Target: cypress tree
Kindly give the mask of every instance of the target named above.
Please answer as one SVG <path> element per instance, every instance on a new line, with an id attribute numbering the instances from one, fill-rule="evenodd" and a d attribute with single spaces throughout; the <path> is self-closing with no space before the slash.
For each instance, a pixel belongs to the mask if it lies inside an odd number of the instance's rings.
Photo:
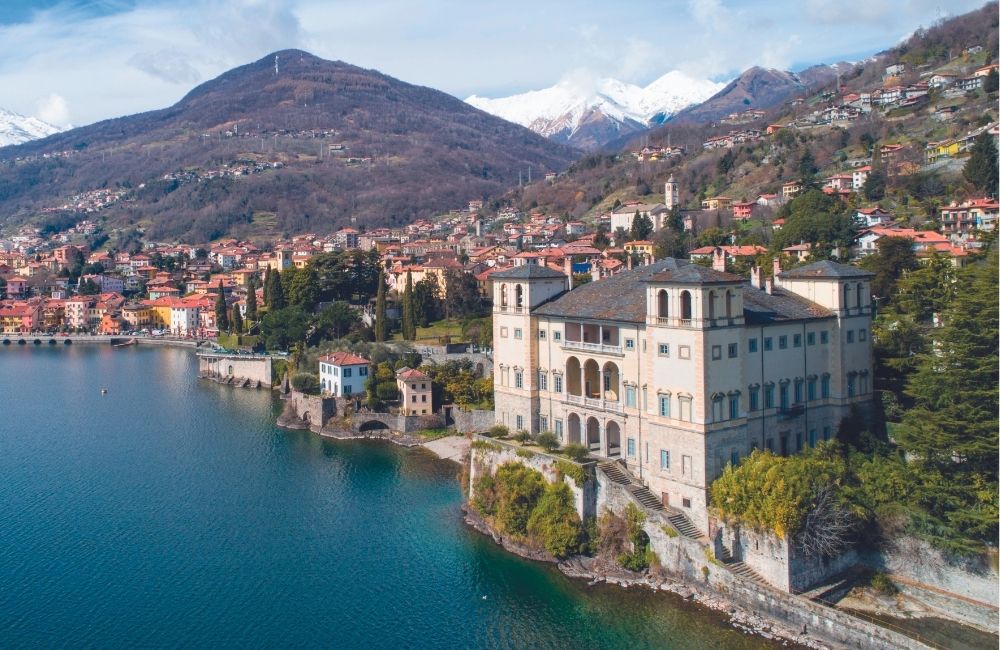
<path id="1" fill-rule="evenodd" d="M 402 336 L 404 340 L 415 340 L 415 334 L 414 307 L 412 276 L 410 272 L 407 272 L 407 278 L 403 296 L 402 315 Z"/>
<path id="2" fill-rule="evenodd" d="M 374 331 L 376 342 L 385 342 L 387 331 L 386 314 L 386 298 L 385 293 L 386 289 L 385 284 L 384 273 L 380 267 L 378 277 L 378 283 L 376 299 Z"/>
<path id="3" fill-rule="evenodd" d="M 224 292 L 222 280 L 220 280 L 218 286 L 218 293 L 216 298 L 215 307 L 216 325 L 219 331 L 221 332 L 229 329 L 229 321 Z"/>
<path id="4" fill-rule="evenodd" d="M 1000 171 L 997 158 L 998 152 L 992 136 L 985 132 L 978 136 L 972 149 L 971 154 L 963 170 L 963 175 L 973 186 L 991 196 L 996 196 L 998 189 L 998 175 Z"/>
<path id="5" fill-rule="evenodd" d="M 231 327 L 231 332 L 235 334 L 240 334 L 243 330 L 243 319 L 241 315 L 241 311 L 238 305 L 234 305 L 232 310 Z"/>
<path id="6" fill-rule="evenodd" d="M 246 309 L 247 321 L 253 321 L 257 319 L 257 307 L 256 284 L 255 278 L 251 277 L 248 283 L 247 292 Z"/>
<path id="7" fill-rule="evenodd" d="M 281 274 L 278 270 L 270 269 L 267 275 L 265 290 L 266 295 L 266 301 L 269 311 L 273 312 L 284 308 L 286 304 L 283 286 L 281 280 Z"/>

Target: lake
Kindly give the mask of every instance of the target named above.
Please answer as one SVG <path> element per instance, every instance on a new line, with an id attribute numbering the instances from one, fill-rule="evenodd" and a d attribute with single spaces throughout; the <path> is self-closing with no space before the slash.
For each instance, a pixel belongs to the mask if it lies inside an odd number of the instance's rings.
<path id="1" fill-rule="evenodd" d="M 379 443 L 331 441 L 307 432 L 283 431 L 273 424 L 280 405 L 268 392 L 232 388 L 196 379 L 197 359 L 190 350 L 136 346 L 126 348 L 76 346 L 56 349 L 6 347 L 0 350 L 0 640 L 3 648 L 51 646 L 149 647 L 524 648 L 763 648 L 771 645 L 730 628 L 721 615 L 700 609 L 675 596 L 574 582 L 551 567 L 513 557 L 462 524 L 457 465 L 437 459 L 428 452 Z"/>

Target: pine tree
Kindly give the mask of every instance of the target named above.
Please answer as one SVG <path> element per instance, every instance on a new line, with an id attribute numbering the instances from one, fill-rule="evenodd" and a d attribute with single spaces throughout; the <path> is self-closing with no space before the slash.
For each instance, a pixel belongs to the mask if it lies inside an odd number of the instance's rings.
<path id="1" fill-rule="evenodd" d="M 630 234 L 632 241 L 647 240 L 653 230 L 653 224 L 651 219 L 648 215 L 640 213 L 637 209 L 632 221 Z"/>
<path id="2" fill-rule="evenodd" d="M 248 321 L 253 321 L 257 320 L 257 307 L 256 284 L 255 278 L 251 277 L 248 283 L 246 305 L 246 317 Z"/>
<path id="3" fill-rule="evenodd" d="M 411 273 L 407 271 L 407 278 L 403 296 L 402 315 L 402 336 L 404 340 L 415 340 L 415 334 L 416 328 L 415 324 L 414 311 L 413 286 Z"/>
<path id="4" fill-rule="evenodd" d="M 378 278 L 378 284 L 376 298 L 375 314 L 374 333 L 376 342 L 385 342 L 387 333 L 386 310 L 386 290 L 384 272 L 380 267 Z"/>
<path id="5" fill-rule="evenodd" d="M 958 534 L 982 538 L 995 536 L 996 519 L 998 422 L 997 411 L 998 358 L 997 342 L 1000 331 L 996 299 L 999 287 L 997 253 L 992 252 L 985 262 L 959 272 L 957 294 L 943 314 L 943 326 L 933 331 L 933 343 L 920 358 L 918 368 L 908 383 L 907 392 L 914 400 L 914 406 L 905 413 L 902 425 L 895 436 L 899 445 L 919 468 L 928 483 L 938 476 L 932 489 L 927 489 L 924 499 L 929 501 L 928 510 L 948 521 Z"/>
<path id="6" fill-rule="evenodd" d="M 229 321 L 222 280 L 220 280 L 218 286 L 218 293 L 216 298 L 215 307 L 216 326 L 220 332 L 224 331 L 229 329 Z"/>
<path id="7" fill-rule="evenodd" d="M 816 163 L 811 150 L 807 148 L 800 159 L 797 169 L 803 189 L 809 189 L 814 188 L 818 185 L 815 180 L 815 175 L 818 170 Z"/>
<path id="8" fill-rule="evenodd" d="M 985 132 L 978 136 L 972 149 L 971 154 L 963 170 L 963 174 L 968 181 L 979 190 L 991 196 L 996 196 L 998 189 L 998 175 L 1000 171 L 998 167 L 998 152 L 992 136 Z"/>
<path id="9" fill-rule="evenodd" d="M 231 333 L 238 334 L 242 333 L 244 324 L 240 309 L 238 305 L 234 305 L 232 310 L 231 327 Z"/>

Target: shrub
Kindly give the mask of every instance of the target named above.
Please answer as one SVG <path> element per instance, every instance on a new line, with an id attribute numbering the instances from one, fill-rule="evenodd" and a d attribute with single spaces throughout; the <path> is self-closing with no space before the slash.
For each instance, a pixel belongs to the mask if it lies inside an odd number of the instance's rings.
<path id="1" fill-rule="evenodd" d="M 642 526 L 646 519 L 645 514 L 637 507 L 632 502 L 626 506 L 624 514 L 625 530 L 627 539 L 631 546 L 631 550 L 619 554 L 616 559 L 619 565 L 626 569 L 637 572 L 643 571 L 649 567 L 651 558 L 653 554 L 649 546 L 649 539 Z"/>
<path id="2" fill-rule="evenodd" d="M 889 596 L 895 595 L 898 591 L 898 589 L 885 572 L 878 571 L 873 574 L 870 580 L 870 587 L 881 594 Z"/>
<path id="3" fill-rule="evenodd" d="M 303 372 L 294 374 L 291 378 L 291 383 L 293 388 L 298 391 L 305 393 L 314 393 L 318 392 L 320 384 L 319 379 L 316 375 L 310 373 Z"/>
<path id="4" fill-rule="evenodd" d="M 488 437 L 499 438 L 506 438 L 509 434 L 509 430 L 506 426 L 497 424 L 492 427 L 487 431 L 482 434 Z"/>
<path id="5" fill-rule="evenodd" d="M 572 460 L 579 462 L 585 459 L 589 454 L 589 450 L 581 444 L 577 443 L 571 443 L 564 446 L 562 450 L 562 453 Z"/>
<path id="6" fill-rule="evenodd" d="M 531 436 L 529 432 L 522 430 L 516 433 L 513 437 L 515 440 L 521 443 L 525 443 L 531 440 Z"/>
<path id="7" fill-rule="evenodd" d="M 517 449 L 515 454 L 519 457 L 527 459 L 533 458 L 536 454 L 534 452 L 528 449 Z"/>
<path id="8" fill-rule="evenodd" d="M 541 473 L 518 463 L 509 463 L 499 466 L 495 476 L 497 495 L 496 518 L 501 532 L 521 537 L 527 536 L 527 524 L 532 510 L 545 490 L 545 482 Z"/>
<path id="9" fill-rule="evenodd" d="M 577 552 L 580 546 L 582 530 L 581 523 L 574 506 L 572 494 L 568 486 L 563 483 L 548 484 L 528 520 L 527 531 L 542 542 L 546 550 L 558 559 Z"/>
<path id="10" fill-rule="evenodd" d="M 482 516 L 494 516 L 496 508 L 496 485 L 493 477 L 488 472 L 477 478 L 474 483 L 473 498 L 471 504 Z"/>
<path id="11" fill-rule="evenodd" d="M 475 450 L 476 449 L 487 450 L 498 452 L 502 449 L 501 445 L 495 442 L 490 441 L 486 440 L 474 440 L 471 445 L 471 448 Z"/>
<path id="12" fill-rule="evenodd" d="M 676 538 L 680 535 L 674 528 L 670 526 L 665 525 L 660 528 L 668 538 Z"/>
<path id="13" fill-rule="evenodd" d="M 552 432 L 542 432 L 537 437 L 535 441 L 539 446 L 548 451 L 551 451 L 559 447 L 559 439 Z"/>
<path id="14" fill-rule="evenodd" d="M 557 460 L 555 466 L 558 472 L 563 476 L 567 476 L 573 479 L 577 487 L 583 487 L 586 481 L 586 474 L 582 467 L 574 463 L 563 460 Z"/>

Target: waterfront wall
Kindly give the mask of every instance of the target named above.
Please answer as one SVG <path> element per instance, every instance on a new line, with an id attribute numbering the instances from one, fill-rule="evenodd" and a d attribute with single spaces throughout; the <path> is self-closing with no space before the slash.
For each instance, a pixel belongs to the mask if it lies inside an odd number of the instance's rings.
<path id="1" fill-rule="evenodd" d="M 336 415 L 336 403 L 334 398 L 309 395 L 296 391 L 291 391 L 284 397 L 284 405 L 282 414 L 278 417 L 277 424 L 282 427 L 296 429 L 307 429 L 317 432 L 330 420 Z"/>
<path id="2" fill-rule="evenodd" d="M 217 353 L 199 354 L 199 376 L 232 385 L 263 387 L 270 387 L 272 379 L 272 360 L 270 356 L 262 355 L 245 355 Z"/>
<path id="3" fill-rule="evenodd" d="M 462 410 L 455 408 L 452 414 L 456 431 L 460 433 L 481 433 L 489 430 L 495 423 L 495 411 L 491 410 Z"/>

